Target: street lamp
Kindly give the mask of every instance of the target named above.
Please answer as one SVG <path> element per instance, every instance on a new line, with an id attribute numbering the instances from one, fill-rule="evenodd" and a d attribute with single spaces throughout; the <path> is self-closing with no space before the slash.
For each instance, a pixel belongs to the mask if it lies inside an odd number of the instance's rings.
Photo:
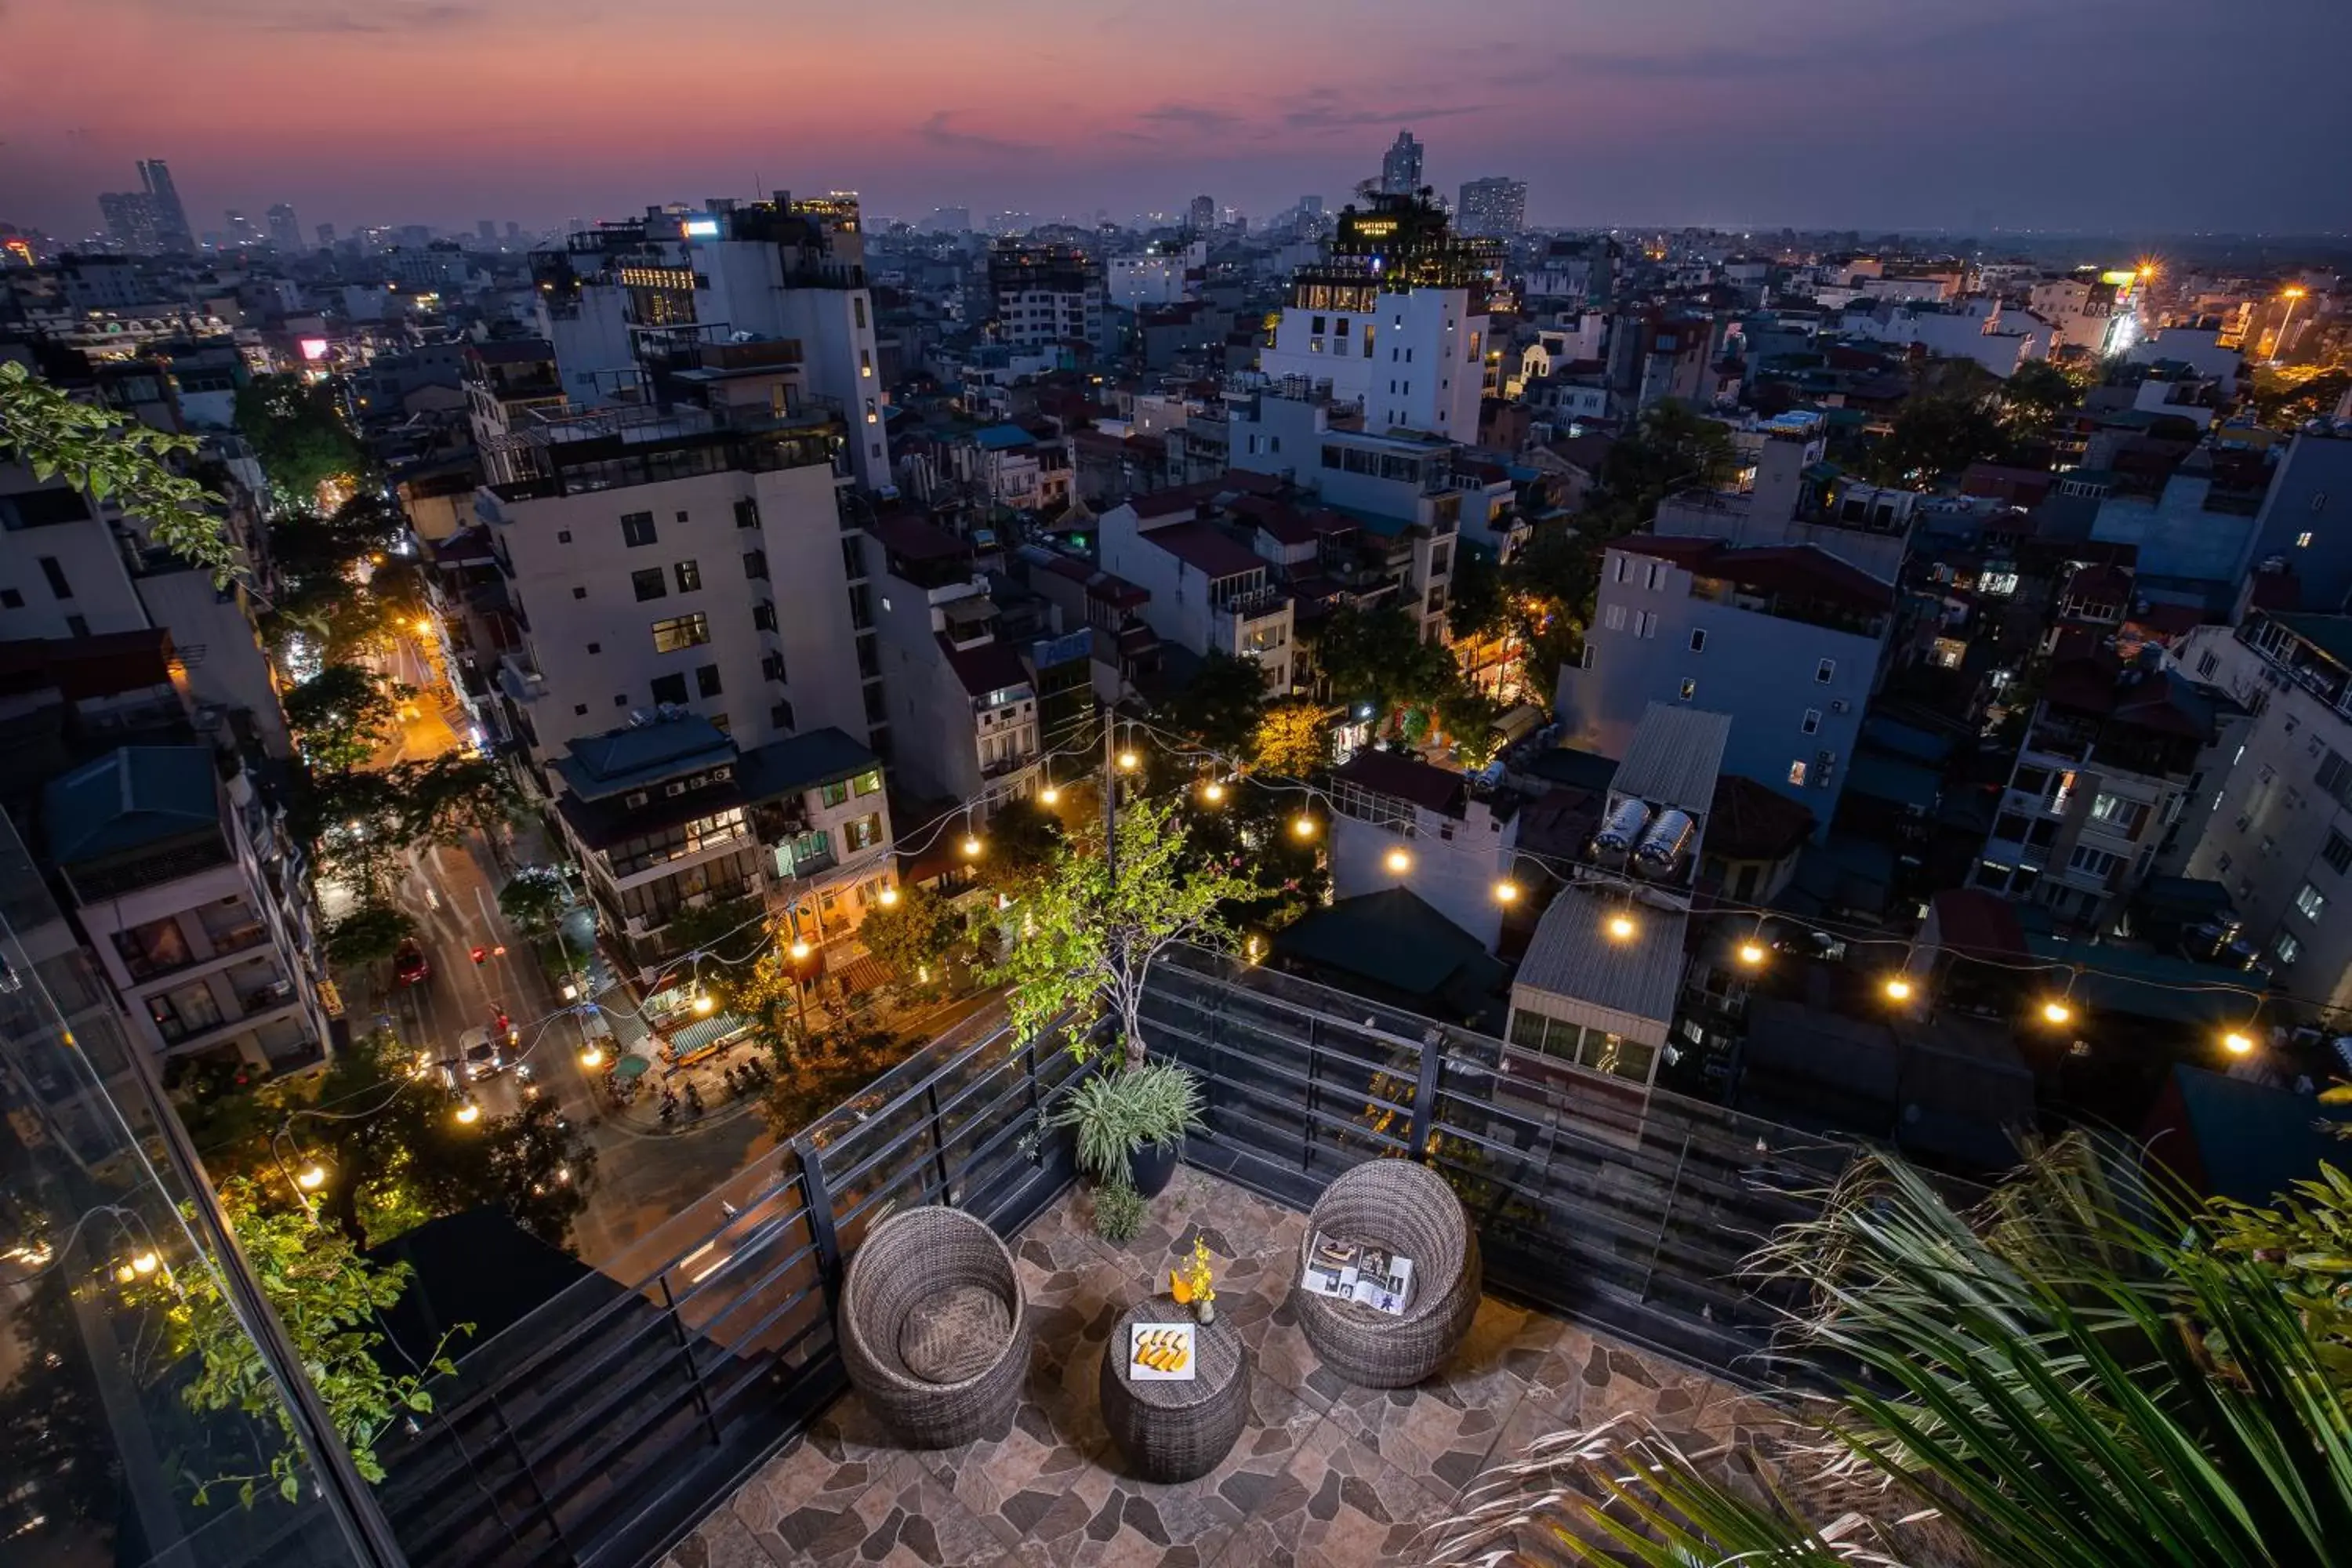
<path id="1" fill-rule="evenodd" d="M 315 1191 L 323 1185 L 329 1174 L 322 1165 L 314 1161 L 305 1166 L 295 1177 L 296 1184 L 306 1191 Z"/>

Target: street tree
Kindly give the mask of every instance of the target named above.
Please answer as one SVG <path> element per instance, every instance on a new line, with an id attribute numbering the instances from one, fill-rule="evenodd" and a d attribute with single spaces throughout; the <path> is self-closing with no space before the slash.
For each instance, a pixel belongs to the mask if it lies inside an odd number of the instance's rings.
<path id="1" fill-rule="evenodd" d="M 2079 402 L 2080 394 L 2074 381 L 2064 372 L 2045 360 L 2031 360 L 2020 364 L 2001 386 L 2000 396 L 2009 426 L 2021 439 L 2034 439 L 2045 435 L 2057 414 Z"/>
<path id="2" fill-rule="evenodd" d="M 516 1223 L 533 1237 L 559 1249 L 571 1250 L 572 1224 L 587 1207 L 598 1155 L 583 1133 L 569 1125 L 553 1099 L 543 1095 L 526 1098 L 515 1112 L 492 1121 L 482 1131 L 481 1150 L 488 1165 L 488 1186 L 497 1194 Z"/>
<path id="3" fill-rule="evenodd" d="M 1483 552 L 1464 548 L 1457 553 L 1447 592 L 1448 629 L 1456 641 L 1475 641 L 1496 636 L 1508 629 L 1509 607 L 1502 569 Z"/>
<path id="4" fill-rule="evenodd" d="M 371 902 L 361 905 L 334 922 L 325 933 L 324 943 L 328 958 L 338 967 L 365 968 L 389 962 L 404 941 L 415 934 L 416 921 L 405 910 L 387 902 Z"/>
<path id="5" fill-rule="evenodd" d="M 1255 732 L 1265 696 L 1265 672 L 1257 661 L 1214 650 L 1203 658 L 1189 681 L 1168 700 L 1167 718 L 1169 725 L 1210 749 L 1234 757 L 1243 754 Z"/>
<path id="6" fill-rule="evenodd" d="M 367 468 L 367 455 L 341 416 L 334 384 L 289 375 L 260 375 L 236 391 L 234 416 L 235 426 L 247 438 L 269 481 L 278 503 L 272 510 L 298 510 L 314 504 L 321 486 L 332 479 L 358 475 Z"/>
<path id="7" fill-rule="evenodd" d="M 398 731 L 400 704 L 415 692 L 378 672 L 354 663 L 331 664 L 284 693 L 281 707 L 301 752 L 314 772 L 339 773 L 350 771 L 365 763 Z"/>
<path id="8" fill-rule="evenodd" d="M 434 1409 L 430 1381 L 457 1373 L 447 1349 L 473 1325 L 457 1324 L 406 1372 L 387 1371 L 382 1315 L 396 1305 L 414 1274 L 408 1264 L 373 1264 L 349 1237 L 318 1226 L 303 1210 L 272 1206 L 243 1181 L 223 1183 L 220 1198 L 254 1278 L 275 1311 L 361 1477 L 374 1483 L 386 1477 L 376 1446 L 393 1424 Z M 236 1411 L 261 1416 L 278 1427 L 280 1447 L 263 1459 L 263 1468 L 204 1475 L 199 1455 L 183 1455 L 182 1467 L 197 1482 L 194 1501 L 203 1507 L 215 1486 L 232 1486 L 248 1508 L 265 1485 L 290 1503 L 299 1500 L 306 1467 L 295 1425 L 254 1340 L 211 1268 L 198 1267 L 142 1277 L 125 1289 L 135 1305 L 160 1317 L 176 1360 L 192 1359 L 198 1371 L 178 1389 L 182 1401 L 195 1413 Z M 229 1462 L 250 1467 L 257 1458 L 248 1449 Z"/>
<path id="9" fill-rule="evenodd" d="M 1523 669 L 1538 690 L 1549 691 L 1562 665 L 1580 654 L 1593 612 L 1607 536 L 1593 532 L 1581 521 L 1576 526 L 1559 524 L 1538 530 L 1505 569 L 1506 589 L 1521 647 Z"/>
<path id="10" fill-rule="evenodd" d="M 1491 763 L 1500 744 L 1493 727 L 1507 710 L 1503 702 L 1484 691 L 1463 681 L 1440 698 L 1433 710 L 1436 722 L 1454 745 L 1458 759 L 1466 768 L 1480 769 Z"/>
<path id="11" fill-rule="evenodd" d="M 1054 812 L 1024 797 L 1006 802 L 978 834 L 983 847 L 974 866 L 981 884 L 1016 900 L 1026 897 L 1051 868 L 1066 836 Z"/>
<path id="12" fill-rule="evenodd" d="M 960 921 L 950 903 L 927 885 L 909 883 L 898 887 L 895 904 L 869 910 L 858 928 L 858 937 L 874 955 L 896 973 L 902 985 L 919 985 L 924 970 L 940 963 L 961 937 Z"/>
<path id="13" fill-rule="evenodd" d="M 663 935 L 671 951 L 681 955 L 700 952 L 725 963 L 741 963 L 770 941 L 770 933 L 760 919 L 762 904 L 756 896 L 718 901 L 698 909 L 682 909 L 673 916 Z"/>
<path id="14" fill-rule="evenodd" d="M 549 867 L 526 867 L 519 869 L 499 891 L 498 900 L 501 912 L 516 929 L 528 934 L 542 932 L 552 927 L 569 904 L 569 893 L 562 873 Z"/>
<path id="15" fill-rule="evenodd" d="M 1454 677 L 1454 661 L 1444 646 L 1423 641 L 1419 622 L 1397 605 L 1384 605 L 1373 609 L 1340 608 L 1328 618 L 1316 642 L 1316 659 L 1339 700 L 1369 702 L 1376 718 L 1386 716 L 1399 705 L 1432 701 Z"/>
<path id="16" fill-rule="evenodd" d="M 1219 910 L 1229 901 L 1251 900 L 1258 890 L 1233 861 L 1205 861 L 1193 853 L 1177 802 L 1144 797 L 1119 808 L 1114 837 L 1116 864 L 1105 855 L 1102 830 L 1092 826 L 1058 853 L 1050 874 L 1028 901 L 1020 936 L 991 979 L 1008 986 L 1007 1005 L 1014 1027 L 1024 1042 L 1057 1027 L 1065 1043 L 1081 1058 L 1092 1049 L 1097 1026 L 1108 1019 L 1119 1032 L 1126 1060 L 1132 1066 L 1146 1054 L 1139 1013 L 1151 964 L 1178 942 L 1222 949 L 1233 940 Z"/>
<path id="17" fill-rule="evenodd" d="M 1252 764 L 1260 771 L 1294 779 L 1307 780 L 1328 765 L 1332 748 L 1330 725 L 1326 710 L 1314 701 L 1300 700 L 1271 703 L 1261 713 L 1250 752 Z"/>
<path id="18" fill-rule="evenodd" d="M 195 452 L 197 438 L 158 431 L 108 407 L 80 403 L 14 360 L 0 363 L 0 454 L 25 463 L 38 480 L 59 478 L 93 502 L 114 501 L 155 544 L 210 573 L 216 586 L 226 587 L 244 568 L 242 554 L 224 526 L 225 507 L 204 485 L 173 470 L 173 459 Z"/>

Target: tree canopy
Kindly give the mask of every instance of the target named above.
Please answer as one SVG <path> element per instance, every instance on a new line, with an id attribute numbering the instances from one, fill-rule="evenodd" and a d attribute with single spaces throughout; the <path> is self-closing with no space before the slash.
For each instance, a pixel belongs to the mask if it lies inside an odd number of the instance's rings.
<path id="1" fill-rule="evenodd" d="M 335 662 L 285 692 L 280 701 L 289 725 L 304 757 L 313 769 L 329 773 L 347 772 L 364 763 L 398 731 L 400 704 L 415 695 L 414 690 L 371 668 L 354 664 Z"/>
<path id="2" fill-rule="evenodd" d="M 289 374 L 259 376 L 236 391 L 234 418 L 237 430 L 246 437 L 279 500 L 278 510 L 298 510 L 313 504 L 321 485 L 333 479 L 360 474 L 368 467 L 366 453 L 341 417 L 335 384 Z"/>
<path id="3" fill-rule="evenodd" d="M 1166 715 L 1171 725 L 1211 749 L 1230 755 L 1242 755 L 1255 734 L 1266 690 L 1263 668 L 1253 659 L 1214 651 L 1204 657 L 1191 679 L 1169 701 Z"/>
<path id="4" fill-rule="evenodd" d="M 501 912 L 518 930 L 529 934 L 542 931 L 552 927 L 569 903 L 568 889 L 562 873 L 549 867 L 526 867 L 518 870 L 500 889 L 498 900 Z"/>
<path id="5" fill-rule="evenodd" d="M 1454 679 L 1454 663 L 1446 647 L 1423 640 L 1418 620 L 1394 605 L 1367 610 L 1343 606 L 1326 620 L 1315 644 L 1315 661 L 1330 682 L 1335 698 L 1348 701 L 1369 701 L 1379 718 L 1401 704 L 1434 700 Z"/>
<path id="6" fill-rule="evenodd" d="M 328 958 L 337 966 L 369 967 L 390 961 L 403 941 L 415 934 L 417 922 L 405 910 L 383 901 L 364 903 L 337 921 L 325 933 L 324 943 Z"/>
<path id="7" fill-rule="evenodd" d="M 1253 766 L 1266 773 L 1300 780 L 1311 778 L 1328 764 L 1333 746 L 1329 721 L 1323 705 L 1304 699 L 1271 703 L 1262 710 L 1249 752 Z"/>
<path id="8" fill-rule="evenodd" d="M 858 937 L 876 957 L 896 972 L 901 984 L 919 984 L 923 968 L 939 963 L 954 945 L 961 934 L 958 919 L 947 900 L 926 885 L 910 883 L 898 887 L 895 904 L 868 910 L 858 928 Z"/>

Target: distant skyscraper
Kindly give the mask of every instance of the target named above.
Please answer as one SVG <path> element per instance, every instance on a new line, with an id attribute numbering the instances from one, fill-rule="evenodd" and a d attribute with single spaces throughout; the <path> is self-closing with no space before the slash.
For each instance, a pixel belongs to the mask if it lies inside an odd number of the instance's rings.
<path id="1" fill-rule="evenodd" d="M 1205 234 L 1215 226 L 1217 212 L 1215 200 L 1209 195 L 1200 195 L 1192 199 L 1189 211 L 1190 227 L 1196 233 Z"/>
<path id="2" fill-rule="evenodd" d="M 497 231 L 494 220 L 483 219 L 477 222 L 477 233 L 479 243 L 486 248 L 496 247 L 498 241 Z"/>
<path id="3" fill-rule="evenodd" d="M 521 230 L 519 221 L 509 220 L 505 225 L 506 238 L 510 242 L 520 241 L 521 237 Z"/>
<path id="4" fill-rule="evenodd" d="M 166 163 L 161 159 L 149 159 L 139 164 L 143 188 L 155 204 L 157 239 L 163 249 L 193 254 L 196 248 L 194 233 Z"/>
<path id="5" fill-rule="evenodd" d="M 336 229 L 332 224 L 322 223 L 317 226 L 316 232 L 319 247 L 323 249 L 331 249 L 336 242 Z"/>
<path id="6" fill-rule="evenodd" d="M 238 248 L 248 248 L 259 246 L 263 241 L 263 232 L 239 210 L 229 209 L 225 212 L 225 237 L 226 245 Z"/>
<path id="7" fill-rule="evenodd" d="M 266 216 L 269 243 L 279 251 L 289 254 L 302 249 L 299 226 L 295 211 L 289 204 L 278 203 L 267 209 Z"/>
<path id="8" fill-rule="evenodd" d="M 152 197 L 142 192 L 100 194 L 99 202 L 110 238 L 117 250 L 132 255 L 152 255 L 161 248 L 157 233 L 157 216 Z"/>
<path id="9" fill-rule="evenodd" d="M 1474 236 L 1507 237 L 1517 234 L 1525 225 L 1526 182 L 1498 175 L 1468 181 L 1461 186 L 1455 226 L 1462 234 Z"/>
<path id="10" fill-rule="evenodd" d="M 1408 130 L 1401 130 L 1394 142 L 1383 157 L 1380 187 L 1384 194 L 1402 195 L 1416 192 L 1422 184 L 1423 147 Z"/>
<path id="11" fill-rule="evenodd" d="M 1324 198 L 1318 195 L 1307 195 L 1301 197 L 1298 203 L 1298 210 L 1303 216 L 1320 216 L 1324 210 Z"/>

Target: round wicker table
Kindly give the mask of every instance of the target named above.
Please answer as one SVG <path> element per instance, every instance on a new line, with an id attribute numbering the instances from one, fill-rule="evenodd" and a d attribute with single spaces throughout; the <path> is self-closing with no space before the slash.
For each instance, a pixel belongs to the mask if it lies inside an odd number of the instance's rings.
<path id="1" fill-rule="evenodd" d="M 1247 1352 L 1237 1330 L 1223 1318 L 1195 1329 L 1195 1376 L 1190 1381 L 1134 1380 L 1128 1373 L 1132 1327 L 1139 1323 L 1179 1323 L 1191 1321 L 1189 1310 L 1164 1295 L 1150 1298 L 1128 1310 L 1112 1328 L 1099 1376 L 1099 1400 L 1107 1427 L 1139 1479 L 1161 1482 L 1183 1481 L 1208 1473 L 1227 1455 L 1242 1432 L 1249 1407 L 1251 1372 Z"/>

